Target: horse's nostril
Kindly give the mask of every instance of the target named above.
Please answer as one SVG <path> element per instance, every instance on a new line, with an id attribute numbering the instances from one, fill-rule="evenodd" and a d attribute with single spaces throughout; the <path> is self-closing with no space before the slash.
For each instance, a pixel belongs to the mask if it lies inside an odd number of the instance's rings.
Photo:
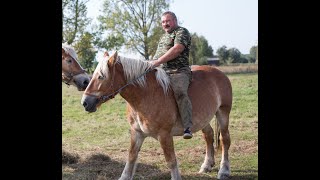
<path id="1" fill-rule="evenodd" d="M 87 86 L 89 82 L 86 80 L 82 83 L 86 86 Z"/>
<path id="2" fill-rule="evenodd" d="M 83 102 L 83 106 L 86 107 L 87 107 L 87 103 L 85 102 Z"/>

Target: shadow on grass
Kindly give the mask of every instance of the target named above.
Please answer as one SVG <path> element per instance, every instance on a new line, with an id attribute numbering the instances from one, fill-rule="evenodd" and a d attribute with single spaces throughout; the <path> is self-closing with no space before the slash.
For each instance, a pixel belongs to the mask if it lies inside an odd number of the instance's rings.
<path id="1" fill-rule="evenodd" d="M 90 156 L 84 160 L 80 161 L 79 159 L 75 160 L 79 156 L 69 153 L 70 157 L 69 158 L 65 152 L 63 159 L 65 159 L 62 164 L 63 168 L 63 172 L 62 177 L 63 180 L 115 180 L 119 179 L 124 168 L 126 162 L 120 162 L 112 160 L 109 156 L 102 154 L 94 154 Z M 162 177 L 162 173 L 157 167 L 149 165 L 138 163 L 134 179 L 154 179 L 151 177 Z M 170 174 L 165 174 L 165 177 L 169 177 L 170 180 Z"/>
<path id="2" fill-rule="evenodd" d="M 229 179 L 236 180 L 257 180 L 258 178 L 258 170 L 249 170 L 251 169 L 245 170 L 239 170 L 233 169 L 231 172 L 231 174 L 233 174 L 231 178 Z"/>
<path id="3" fill-rule="evenodd" d="M 62 179 L 65 180 L 115 180 L 119 179 L 124 168 L 126 162 L 120 162 L 112 160 L 109 156 L 102 154 L 93 154 L 84 160 L 80 161 L 79 155 L 65 152 L 64 151 L 62 164 L 63 170 Z M 133 180 L 170 180 L 171 178 L 169 169 L 164 172 L 160 170 L 155 166 L 138 163 L 135 174 Z M 258 179 L 257 170 L 232 170 L 232 176 L 228 179 L 235 180 L 254 180 Z M 182 175 L 182 180 L 216 180 L 216 177 L 213 177 L 207 174 L 193 174 L 191 175 Z M 213 171 L 218 172 L 217 168 L 214 168 Z"/>

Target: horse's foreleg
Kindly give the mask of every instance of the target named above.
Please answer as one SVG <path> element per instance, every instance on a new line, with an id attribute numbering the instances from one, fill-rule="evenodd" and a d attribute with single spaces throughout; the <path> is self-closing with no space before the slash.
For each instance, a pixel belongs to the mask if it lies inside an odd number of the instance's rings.
<path id="1" fill-rule="evenodd" d="M 230 108 L 224 108 L 220 107 L 216 115 L 217 115 L 217 120 L 219 121 L 220 133 L 220 139 L 222 146 L 222 155 L 220 164 L 220 168 L 218 174 L 218 179 L 224 179 L 229 177 L 230 175 L 230 167 L 228 155 L 228 151 L 230 146 L 230 136 L 228 128 L 229 122 L 229 118 Z"/>
<path id="2" fill-rule="evenodd" d="M 214 151 L 213 143 L 214 141 L 213 139 L 214 135 L 213 130 L 210 124 L 209 124 L 203 129 L 202 130 L 204 140 L 205 138 L 206 144 L 206 154 L 204 162 L 201 166 L 199 173 L 203 173 L 210 172 L 212 171 L 214 164 L 215 166 Z"/>
<path id="3" fill-rule="evenodd" d="M 176 158 L 174 148 L 173 137 L 167 132 L 166 132 L 161 135 L 159 135 L 158 139 L 159 139 L 161 146 L 164 152 L 164 154 L 167 164 L 171 171 L 171 179 L 174 180 L 181 180 L 181 176 L 178 168 L 178 164 Z"/>
<path id="4" fill-rule="evenodd" d="M 138 154 L 145 138 L 141 132 L 135 131 L 135 130 L 131 128 L 131 144 L 129 148 L 128 160 L 127 161 L 125 167 L 119 180 L 129 180 L 133 179 L 134 173 L 135 173 L 136 163 L 138 156 Z"/>

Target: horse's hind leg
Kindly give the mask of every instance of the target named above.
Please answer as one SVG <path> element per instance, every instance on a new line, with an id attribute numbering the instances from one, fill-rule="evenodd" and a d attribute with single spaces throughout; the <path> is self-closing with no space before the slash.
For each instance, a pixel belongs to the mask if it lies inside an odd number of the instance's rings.
<path id="1" fill-rule="evenodd" d="M 218 123 L 219 121 L 220 133 L 220 139 L 222 146 L 222 154 L 221 158 L 220 167 L 218 174 L 218 179 L 224 179 L 229 177 L 230 175 L 230 168 L 228 152 L 230 145 L 230 136 L 228 128 L 229 124 L 229 115 L 231 108 L 229 107 L 220 107 L 216 114 L 217 118 Z"/>
<path id="2" fill-rule="evenodd" d="M 131 130 L 131 144 L 129 148 L 129 152 L 128 159 L 126 163 L 125 167 L 119 180 L 129 180 L 133 179 L 134 173 L 135 173 L 136 163 L 138 156 L 138 154 L 145 138 L 141 132 L 135 131 L 132 127 Z"/>
<path id="3" fill-rule="evenodd" d="M 213 167 L 215 164 L 214 153 L 214 149 L 213 145 L 214 139 L 213 140 L 214 135 L 213 130 L 210 124 L 209 124 L 203 129 L 202 130 L 204 140 L 205 138 L 206 144 L 206 154 L 205 159 L 202 165 L 201 166 L 199 173 L 202 173 L 211 172 Z"/>
<path id="4" fill-rule="evenodd" d="M 165 132 L 159 134 L 158 139 L 164 152 L 164 154 L 167 164 L 171 171 L 171 179 L 174 180 L 181 180 L 181 176 L 179 171 L 175 153 L 174 148 L 173 138 L 171 134 L 167 132 Z"/>

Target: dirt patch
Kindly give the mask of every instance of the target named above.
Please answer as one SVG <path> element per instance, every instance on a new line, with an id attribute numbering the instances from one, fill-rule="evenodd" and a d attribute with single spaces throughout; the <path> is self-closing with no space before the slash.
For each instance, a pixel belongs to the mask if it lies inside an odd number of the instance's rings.
<path id="1" fill-rule="evenodd" d="M 233 143 L 231 147 L 230 146 L 230 151 L 235 153 L 238 152 L 238 153 L 241 152 L 241 154 L 249 154 L 258 152 L 258 147 L 257 142 L 256 140 L 253 140 L 249 141 L 241 141 Z"/>
<path id="2" fill-rule="evenodd" d="M 78 162 L 80 158 L 80 156 L 76 153 L 67 152 L 67 151 L 63 149 L 62 152 L 62 164 L 73 164 Z"/>

